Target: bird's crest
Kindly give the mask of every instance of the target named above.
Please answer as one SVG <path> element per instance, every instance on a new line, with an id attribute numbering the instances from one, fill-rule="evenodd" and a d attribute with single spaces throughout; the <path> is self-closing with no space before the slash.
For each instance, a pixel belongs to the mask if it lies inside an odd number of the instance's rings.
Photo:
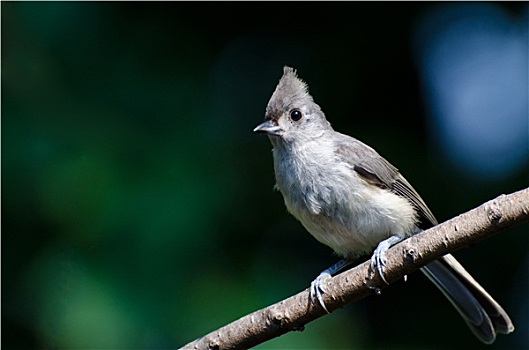
<path id="1" fill-rule="evenodd" d="M 267 108 L 267 112 L 271 112 L 274 110 L 283 110 L 292 105 L 296 101 L 313 101 L 312 97 L 309 94 L 307 84 L 297 76 L 296 70 L 286 65 L 283 70 L 283 74 L 273 94 L 272 95 Z"/>

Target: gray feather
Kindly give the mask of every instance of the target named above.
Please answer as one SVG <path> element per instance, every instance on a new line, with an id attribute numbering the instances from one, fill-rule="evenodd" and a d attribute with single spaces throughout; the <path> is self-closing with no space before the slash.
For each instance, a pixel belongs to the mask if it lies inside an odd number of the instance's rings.
<path id="1" fill-rule="evenodd" d="M 463 267 L 452 255 L 448 254 L 440 259 L 425 266 L 421 270 L 443 293 L 461 315 L 469 327 L 476 336 L 485 343 L 490 344 L 495 340 L 496 333 L 508 334 L 514 330 L 512 322 L 507 314 L 504 310 Z"/>
<path id="2" fill-rule="evenodd" d="M 345 142 L 341 142 L 337 149 L 337 154 L 341 155 L 341 160 L 345 162 L 349 162 L 355 171 L 368 183 L 390 191 L 406 199 L 417 209 L 421 222 L 420 228 L 425 229 L 433 226 L 438 223 L 436 219 L 421 197 L 416 191 L 394 166 L 370 147 L 361 142 L 346 135 L 342 135 L 342 138 L 347 138 L 352 139 Z"/>

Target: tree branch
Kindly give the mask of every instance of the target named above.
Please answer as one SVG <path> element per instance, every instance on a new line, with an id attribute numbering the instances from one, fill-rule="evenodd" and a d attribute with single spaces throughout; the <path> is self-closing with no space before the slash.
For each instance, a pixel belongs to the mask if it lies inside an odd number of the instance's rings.
<path id="1" fill-rule="evenodd" d="M 385 268 L 385 278 L 391 283 L 450 252 L 472 245 L 515 224 L 529 220 L 529 188 L 507 195 L 502 195 L 478 207 L 434 227 L 411 237 L 388 250 Z M 299 293 L 273 305 L 254 312 L 239 319 L 185 345 L 183 349 L 246 349 L 293 330 L 302 330 L 305 324 L 326 314 L 317 302 L 313 303 L 309 298 L 309 290 L 307 289 Z M 372 273 L 367 261 L 328 280 L 325 286 L 324 301 L 328 309 L 332 311 L 346 304 L 376 293 L 387 286 L 376 273 Z"/>

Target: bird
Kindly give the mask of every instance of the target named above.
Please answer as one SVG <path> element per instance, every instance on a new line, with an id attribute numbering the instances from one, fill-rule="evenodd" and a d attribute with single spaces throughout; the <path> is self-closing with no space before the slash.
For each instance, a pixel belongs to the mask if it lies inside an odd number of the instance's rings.
<path id="1" fill-rule="evenodd" d="M 323 309 L 328 312 L 322 297 L 324 282 L 362 256 L 372 252 L 371 265 L 385 281 L 384 274 L 385 253 L 390 247 L 411 236 L 438 224 L 436 218 L 420 196 L 396 167 L 363 142 L 334 130 L 320 107 L 309 93 L 307 83 L 300 78 L 294 68 L 285 65 L 281 78 L 266 107 L 264 122 L 255 127 L 254 132 L 267 135 L 272 145 L 276 189 L 282 194 L 287 209 L 315 239 L 331 248 L 342 260 L 319 274 L 310 286 L 310 298 L 318 300 Z M 497 334 L 508 334 L 514 331 L 514 325 L 507 313 L 464 268 L 452 255 L 448 254 L 420 268 L 421 270 L 449 300 L 478 339 L 487 344 L 494 342 Z"/>

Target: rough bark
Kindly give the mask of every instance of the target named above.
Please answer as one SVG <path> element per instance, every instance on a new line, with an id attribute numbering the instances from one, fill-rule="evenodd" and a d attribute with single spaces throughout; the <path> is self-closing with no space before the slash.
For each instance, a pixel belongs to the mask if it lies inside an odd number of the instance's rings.
<path id="1" fill-rule="evenodd" d="M 384 276 L 389 283 L 393 282 L 446 254 L 474 244 L 515 224 L 529 220 L 529 188 L 507 195 L 502 195 L 478 207 L 411 237 L 388 250 Z M 282 301 L 247 315 L 183 346 L 182 349 L 246 349 L 288 332 L 303 329 L 304 325 L 313 320 L 326 314 L 320 305 L 309 300 L 309 290 L 307 289 Z M 325 286 L 324 301 L 330 312 L 346 304 L 377 293 L 387 286 L 381 279 L 379 275 L 370 270 L 369 260 L 328 280 Z"/>

